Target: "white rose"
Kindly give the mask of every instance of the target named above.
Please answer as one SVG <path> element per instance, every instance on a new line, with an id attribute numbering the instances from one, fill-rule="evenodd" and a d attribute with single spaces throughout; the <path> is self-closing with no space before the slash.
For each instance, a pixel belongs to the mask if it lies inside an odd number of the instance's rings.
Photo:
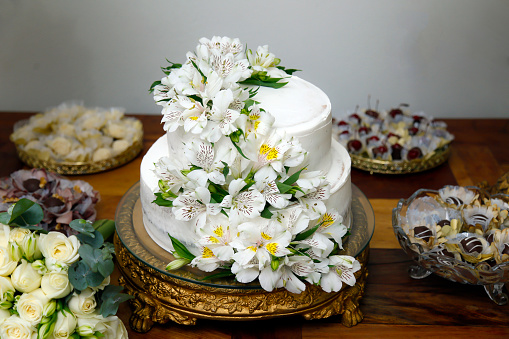
<path id="1" fill-rule="evenodd" d="M 48 298 L 55 299 L 59 299 L 64 297 L 68 295 L 72 290 L 72 286 L 68 279 L 68 275 L 67 271 L 62 271 L 58 272 L 54 271 L 46 274 L 42 277 L 41 284 L 42 291 L 45 293 Z"/>
<path id="2" fill-rule="evenodd" d="M 56 269 L 62 266 L 69 266 L 80 258 L 79 257 L 78 250 L 80 245 L 79 241 L 74 235 L 69 237 L 59 232 L 50 232 L 47 234 L 41 234 L 39 240 L 39 247 L 45 259 L 46 265 L 50 270 L 54 268 Z"/>
<path id="3" fill-rule="evenodd" d="M 28 236 L 32 233 L 29 229 L 19 228 L 20 227 L 16 228 L 12 228 L 10 232 L 9 239 L 11 242 L 15 242 L 19 244 Z"/>
<path id="4" fill-rule="evenodd" d="M 29 293 L 22 294 L 18 301 L 16 305 L 17 312 L 19 313 L 20 318 L 31 324 L 29 325 L 35 326 L 39 324 L 42 319 L 44 311 L 45 306 L 49 301 L 49 299 L 44 293 L 41 289 L 37 289 Z"/>
<path id="5" fill-rule="evenodd" d="M 0 247 L 4 247 L 7 248 L 10 235 L 10 231 L 11 227 L 2 223 L 0 223 Z"/>
<path id="6" fill-rule="evenodd" d="M 128 333 L 126 328 L 122 321 L 116 316 L 111 316 L 105 319 L 104 318 L 103 323 L 106 328 L 105 332 L 102 333 L 105 335 L 105 338 L 126 339 L 128 338 Z"/>
<path id="7" fill-rule="evenodd" d="M 3 247 L 0 246 L 0 276 L 9 276 L 14 270 L 17 267 L 18 263 L 17 261 L 13 260 L 11 255 L 7 248 Z"/>
<path id="8" fill-rule="evenodd" d="M 55 339 L 68 338 L 74 331 L 77 325 L 77 321 L 74 315 L 64 310 L 60 311 L 62 312 L 58 312 L 57 319 L 56 323 L 54 328 L 53 335 Z"/>
<path id="9" fill-rule="evenodd" d="M 94 315 L 96 316 L 83 318 L 78 316 L 77 319 L 77 325 L 76 332 L 81 336 L 89 336 L 97 332 L 104 333 L 107 329 L 105 325 L 103 324 L 103 320 L 102 316 Z M 105 337 L 108 338 L 110 337 Z"/>
<path id="10" fill-rule="evenodd" d="M 79 294 L 74 293 L 70 300 L 69 298 L 68 305 L 69 309 L 78 317 L 88 317 L 92 316 L 94 312 L 97 305 L 94 295 L 96 293 L 92 289 L 88 288 L 84 290 Z"/>
<path id="11" fill-rule="evenodd" d="M 40 287 L 42 277 L 26 260 L 22 259 L 20 265 L 15 269 L 11 275 L 11 279 L 12 283 L 16 290 L 22 292 L 27 293 L 31 292 Z"/>
<path id="12" fill-rule="evenodd" d="M 13 315 L 3 321 L 0 325 L 0 338 L 5 339 L 31 339 L 34 332 L 34 328 L 27 322 L 16 315 Z"/>

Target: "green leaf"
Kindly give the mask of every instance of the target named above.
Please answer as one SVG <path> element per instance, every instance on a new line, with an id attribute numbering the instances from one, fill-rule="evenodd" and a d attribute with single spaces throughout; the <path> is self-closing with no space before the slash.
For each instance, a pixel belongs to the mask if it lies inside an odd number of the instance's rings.
<path id="1" fill-rule="evenodd" d="M 230 271 L 228 271 L 224 270 L 214 274 L 209 275 L 199 280 L 201 280 L 201 281 L 217 279 L 229 277 L 233 277 L 235 275 Z"/>
<path id="2" fill-rule="evenodd" d="M 229 167 L 227 163 L 223 161 L 220 161 L 223 163 L 224 167 L 222 172 L 225 178 L 226 178 L 229 173 Z"/>
<path id="3" fill-rule="evenodd" d="M 156 199 L 151 202 L 154 203 L 160 206 L 167 207 L 172 207 L 173 205 L 172 201 L 164 199 L 162 196 L 162 193 L 155 193 Z"/>
<path id="4" fill-rule="evenodd" d="M 3 212 L 1 213 L 0 214 L 0 223 L 7 225 L 8 225 L 11 217 L 10 216 L 8 213 L 9 212 Z"/>
<path id="5" fill-rule="evenodd" d="M 110 285 L 105 287 L 101 296 L 101 305 L 99 311 L 101 315 L 105 318 L 116 314 L 118 310 L 119 305 L 123 302 L 135 298 L 128 294 L 120 293 L 124 288 L 120 286 Z"/>
<path id="6" fill-rule="evenodd" d="M 161 84 L 161 81 L 156 81 L 152 83 L 149 89 L 149 92 L 152 93 L 155 87 Z"/>
<path id="7" fill-rule="evenodd" d="M 232 141 L 232 143 L 235 147 L 241 156 L 248 160 L 250 160 L 250 159 L 246 157 L 242 151 L 242 150 L 236 143 Z"/>
<path id="8" fill-rule="evenodd" d="M 300 241 L 306 239 L 310 236 L 320 227 L 321 223 L 320 223 L 308 230 L 298 234 L 296 236 L 294 239 L 294 241 Z"/>
<path id="9" fill-rule="evenodd" d="M 268 204 L 267 205 L 262 211 L 260 215 L 262 215 L 260 216 L 267 219 L 271 219 L 271 218 L 273 214 L 274 213 L 270 212 Z"/>
<path id="10" fill-rule="evenodd" d="M 36 225 L 41 222 L 44 216 L 44 213 L 40 205 L 26 198 L 22 198 L 17 202 L 15 203 L 11 213 L 11 217 L 8 224 L 12 223 L 19 226 L 25 226 Z"/>
<path id="11" fill-rule="evenodd" d="M 305 168 L 303 168 L 293 174 L 283 182 L 286 185 L 291 185 L 295 183 L 299 178 L 301 173 Z"/>
<path id="12" fill-rule="evenodd" d="M 275 88 L 277 89 L 282 87 L 286 85 L 288 83 L 286 82 L 282 83 L 269 81 L 264 81 L 251 78 L 246 79 L 246 80 L 239 82 L 239 84 L 248 85 L 260 86 L 265 87 Z"/>
<path id="13" fill-rule="evenodd" d="M 278 182 L 276 184 L 281 194 L 284 194 L 288 192 L 293 186 Z"/>
<path id="14" fill-rule="evenodd" d="M 111 259 L 112 257 L 108 250 L 105 251 L 100 249 L 94 248 L 87 244 L 83 244 L 79 249 L 79 253 L 81 258 L 81 262 L 88 266 L 92 272 L 96 273 L 97 272 L 102 275 L 103 279 L 96 284 L 98 285 L 93 285 L 90 281 L 89 286 L 97 286 L 108 276 L 113 272 L 114 266 L 113 262 Z"/>
<path id="15" fill-rule="evenodd" d="M 77 261 L 69 267 L 68 276 L 69 276 L 69 280 L 76 290 L 83 291 L 89 286 L 99 286 L 104 280 L 105 277 L 98 272 L 93 272 L 90 267 L 86 265 L 83 261 Z"/>
<path id="16" fill-rule="evenodd" d="M 94 230 L 91 236 L 87 234 L 83 233 L 78 234 L 77 237 L 80 241 L 83 244 L 87 244 L 94 248 L 98 249 L 99 248 L 103 245 L 104 241 L 102 234 L 98 231 Z"/>
<path id="17" fill-rule="evenodd" d="M 169 234 L 168 234 L 171 240 L 173 246 L 175 250 L 180 257 L 180 258 L 184 258 L 189 260 L 193 260 L 195 257 L 182 243 L 175 238 L 174 238 Z"/>
<path id="18" fill-rule="evenodd" d="M 80 233 L 90 237 L 94 237 L 94 233 L 95 229 L 93 226 L 92 222 L 87 220 L 81 219 L 77 219 L 70 222 L 69 225 L 71 228 L 79 232 Z"/>

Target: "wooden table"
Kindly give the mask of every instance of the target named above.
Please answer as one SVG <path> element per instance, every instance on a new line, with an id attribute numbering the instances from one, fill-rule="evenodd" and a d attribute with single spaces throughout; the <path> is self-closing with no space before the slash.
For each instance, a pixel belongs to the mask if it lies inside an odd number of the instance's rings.
<path id="1" fill-rule="evenodd" d="M 227 322 L 199 321 L 197 325 L 188 327 L 169 323 L 164 326 L 156 326 L 145 335 L 129 331 L 130 338 L 302 338 L 345 337 L 349 338 L 394 337 L 426 337 L 431 336 L 450 337 L 491 337 L 509 335 L 509 305 L 498 306 L 490 300 L 482 287 L 458 284 L 432 275 L 422 280 L 412 280 L 406 272 L 410 262 L 399 246 L 392 231 L 391 213 L 400 198 L 407 198 L 419 188 L 438 189 L 448 184 L 473 185 L 485 180 L 492 186 L 501 175 L 509 170 L 509 119 L 450 119 L 445 121 L 450 132 L 456 136 L 448 163 L 426 172 L 416 174 L 396 176 L 371 174 L 353 169 L 352 180 L 369 198 L 375 212 L 376 227 L 372 241 L 369 263 L 369 275 L 361 308 L 365 316 L 364 320 L 355 327 L 347 328 L 339 324 L 339 317 L 334 317 L 316 321 L 305 321 L 300 318 L 288 318 L 255 322 Z M 139 168 L 142 156 L 154 141 L 163 134 L 159 116 L 136 115 L 144 124 L 145 133 L 143 153 L 127 165 L 104 173 L 74 177 L 88 182 L 101 193 L 102 200 L 97 206 L 98 218 L 113 218 L 117 204 L 128 188 L 139 180 Z M 18 159 L 13 145 L 8 138 L 16 121 L 28 117 L 31 113 L 2 112 L 0 116 L 0 154 L 1 160 L 0 177 L 25 167 Z M 127 325 L 130 314 L 129 306 L 125 304 L 119 309 L 119 315 Z"/>

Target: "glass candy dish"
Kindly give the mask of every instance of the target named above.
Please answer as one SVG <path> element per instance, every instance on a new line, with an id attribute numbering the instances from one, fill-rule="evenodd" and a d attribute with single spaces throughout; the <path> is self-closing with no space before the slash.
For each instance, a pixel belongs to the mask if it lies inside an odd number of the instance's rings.
<path id="1" fill-rule="evenodd" d="M 446 186 L 439 190 L 419 189 L 408 199 L 401 199 L 393 210 L 392 218 L 394 232 L 402 248 L 415 263 L 409 267 L 409 275 L 415 279 L 425 278 L 432 273 L 452 281 L 465 284 L 482 285 L 491 299 L 499 305 L 507 304 L 508 296 L 503 291 L 504 284 L 509 282 L 509 195 L 499 194 L 491 196 L 484 191 L 476 187 Z"/>

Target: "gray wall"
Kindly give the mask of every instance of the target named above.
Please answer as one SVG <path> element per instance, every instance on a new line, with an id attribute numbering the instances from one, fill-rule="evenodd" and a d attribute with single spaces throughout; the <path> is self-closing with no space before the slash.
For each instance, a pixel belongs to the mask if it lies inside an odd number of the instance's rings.
<path id="1" fill-rule="evenodd" d="M 409 103 L 411 109 L 437 117 L 509 117 L 509 0 L 318 0 L 314 1 L 292 0 L 210 1 L 200 0 L 175 1 L 137 0 L 0 0 L 0 111 L 38 111 L 71 99 L 83 100 L 87 106 L 121 106 L 131 113 L 159 114 L 159 107 L 154 104 L 147 90 L 152 82 L 162 77 L 159 67 L 166 64 L 165 58 L 177 62 L 184 61 L 186 51 L 194 50 L 199 38 L 220 35 L 236 37 L 253 49 L 267 43 L 286 67 L 303 69 L 298 75 L 322 88 L 330 96 L 335 116 L 353 109 L 357 105 L 366 106 L 368 94 L 372 97 L 372 107 L 379 98 L 381 108 L 389 108 L 402 102 Z"/>

